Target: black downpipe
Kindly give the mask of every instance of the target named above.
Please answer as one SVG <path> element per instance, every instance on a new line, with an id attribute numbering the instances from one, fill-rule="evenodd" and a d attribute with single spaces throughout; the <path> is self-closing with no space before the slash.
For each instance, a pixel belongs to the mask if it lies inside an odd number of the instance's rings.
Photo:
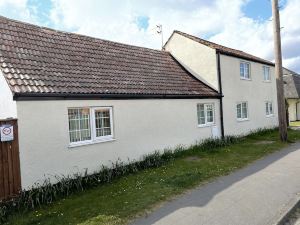
<path id="1" fill-rule="evenodd" d="M 221 130 L 221 135 L 223 139 L 225 135 L 224 134 L 224 126 L 223 109 L 223 99 L 224 95 L 223 97 L 222 85 L 221 70 L 220 56 L 220 52 L 218 50 L 217 53 L 217 65 L 218 81 L 219 89 L 219 93 L 222 97 L 220 99 L 220 114 Z"/>

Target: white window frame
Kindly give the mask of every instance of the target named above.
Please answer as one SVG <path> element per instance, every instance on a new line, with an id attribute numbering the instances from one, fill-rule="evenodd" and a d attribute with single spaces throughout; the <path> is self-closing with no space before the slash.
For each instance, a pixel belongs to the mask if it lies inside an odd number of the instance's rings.
<path id="1" fill-rule="evenodd" d="M 273 102 L 271 101 L 266 101 L 265 104 L 265 113 L 266 117 L 273 117 L 274 115 L 274 111 Z M 272 108 L 272 112 L 270 112 L 271 106 Z"/>
<path id="2" fill-rule="evenodd" d="M 112 106 L 86 107 L 82 106 L 84 107 L 71 107 L 66 110 L 75 109 L 80 109 L 89 108 L 90 118 L 91 139 L 92 140 L 81 141 L 75 142 L 71 142 L 70 140 L 70 136 L 69 117 L 68 120 L 68 132 L 69 146 L 70 148 L 79 146 L 93 144 L 110 141 L 114 141 L 114 133 L 113 114 L 113 108 Z M 110 115 L 110 121 L 111 131 L 111 135 L 108 135 L 100 137 L 96 137 L 96 126 L 95 115 L 95 111 L 100 109 L 109 109 Z"/>
<path id="3" fill-rule="evenodd" d="M 263 81 L 266 82 L 271 82 L 271 70 L 269 66 L 263 66 Z M 265 74 L 265 73 L 267 69 L 269 73 L 268 74 L 269 78 L 267 80 Z"/>
<path id="4" fill-rule="evenodd" d="M 239 69 L 240 77 L 241 80 L 251 80 L 251 66 L 250 62 L 244 61 L 240 61 L 240 65 Z M 245 69 L 246 67 L 244 66 L 243 76 L 241 73 L 241 66 L 242 64 L 247 65 L 249 65 L 249 68 L 248 73 L 249 77 L 245 77 L 245 73 L 246 69 Z"/>
<path id="5" fill-rule="evenodd" d="M 94 107 L 91 109 L 92 115 L 92 134 L 93 140 L 100 141 L 104 141 L 113 139 L 114 135 L 113 128 L 113 122 L 112 107 Z M 96 126 L 95 113 L 97 110 L 101 110 L 102 109 L 109 110 L 110 119 L 110 123 L 111 135 L 109 135 L 98 137 L 96 135 Z"/>
<path id="6" fill-rule="evenodd" d="M 235 108 L 236 113 L 236 117 L 237 121 L 248 121 L 249 119 L 249 111 L 248 102 L 246 101 L 240 101 L 242 102 L 237 102 Z M 246 103 L 247 113 L 247 117 L 245 118 L 238 118 L 237 108 L 240 103 L 241 105 L 241 117 L 243 114 L 243 109 L 242 104 L 245 103 Z"/>
<path id="7" fill-rule="evenodd" d="M 215 104 L 213 103 L 198 103 L 197 106 L 197 121 L 198 127 L 204 127 L 211 126 L 215 125 Z M 205 124 L 199 124 L 198 111 L 198 105 L 204 105 L 204 112 Z M 207 108 L 210 104 L 212 107 L 213 116 L 213 120 L 212 122 L 208 122 L 207 119 Z"/>

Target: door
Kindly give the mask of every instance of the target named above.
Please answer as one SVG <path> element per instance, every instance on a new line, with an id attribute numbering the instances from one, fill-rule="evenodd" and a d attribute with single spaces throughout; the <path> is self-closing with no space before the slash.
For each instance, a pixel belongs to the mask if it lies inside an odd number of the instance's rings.
<path id="1" fill-rule="evenodd" d="M 18 126 L 17 119 L 10 119 L 6 120 L 0 120 L 0 200 L 4 200 L 18 195 L 21 189 L 21 182 L 20 165 L 19 154 L 18 131 Z"/>

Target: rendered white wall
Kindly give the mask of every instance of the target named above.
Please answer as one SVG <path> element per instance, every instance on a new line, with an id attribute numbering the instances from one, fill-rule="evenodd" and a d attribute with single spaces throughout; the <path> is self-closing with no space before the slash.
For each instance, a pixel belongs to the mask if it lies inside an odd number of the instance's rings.
<path id="1" fill-rule="evenodd" d="M 211 127 L 198 128 L 197 123 L 197 103 L 215 103 L 215 116 L 216 124 L 220 130 L 219 113 L 219 100 L 210 100 L 184 99 L 182 100 L 85 100 L 37 101 L 21 101 L 17 102 L 19 125 L 19 134 L 20 154 L 22 181 L 23 188 L 27 188 L 35 182 L 42 181 L 45 177 L 50 177 L 57 174 L 73 174 L 74 172 L 83 171 L 85 167 L 91 172 L 99 169 L 101 165 L 110 165 L 119 158 L 123 161 L 127 161 L 127 159 L 139 159 L 142 155 L 169 147 L 174 147 L 179 144 L 190 145 L 201 139 L 211 137 L 212 133 Z M 69 143 L 68 126 L 68 107 L 82 107 L 85 106 L 113 106 L 115 141 L 72 148 L 68 148 Z"/>
<path id="2" fill-rule="evenodd" d="M 277 101 L 276 82 L 274 72 L 274 67 L 270 67 L 271 78 L 271 82 L 265 82 L 263 79 L 263 64 L 252 62 L 250 62 L 251 68 L 251 80 L 240 80 L 240 59 L 224 55 L 221 55 L 221 63 L 222 85 L 223 93 L 225 97 L 223 98 L 224 114 L 224 120 L 225 134 L 230 135 L 245 134 L 252 130 L 265 127 L 273 127 L 278 125 Z M 236 120 L 236 103 L 242 101 L 248 101 L 249 120 L 241 122 Z M 274 116 L 268 118 L 265 113 L 265 101 L 273 101 L 273 106 Z"/>
<path id="3" fill-rule="evenodd" d="M 1 69 L 0 72 L 0 119 L 5 119 L 11 117 L 16 118 L 17 116 L 16 102 L 13 99 L 12 93 L 3 75 Z"/>
<path id="4" fill-rule="evenodd" d="M 208 84 L 215 89 L 218 90 L 217 62 L 216 59 L 216 51 L 213 49 L 192 40 L 176 33 L 175 32 L 165 47 L 165 50 L 170 52 L 176 59 L 178 61 L 190 72 L 201 80 Z"/>

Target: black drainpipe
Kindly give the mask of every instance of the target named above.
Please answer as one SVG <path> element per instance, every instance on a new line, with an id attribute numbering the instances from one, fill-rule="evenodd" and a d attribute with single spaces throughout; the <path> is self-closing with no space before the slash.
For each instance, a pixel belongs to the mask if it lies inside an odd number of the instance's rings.
<path id="1" fill-rule="evenodd" d="M 220 57 L 220 53 L 217 49 L 216 53 L 217 55 L 217 69 L 218 77 L 219 93 L 220 93 L 222 97 L 220 99 L 220 114 L 221 130 L 221 135 L 223 139 L 224 137 L 224 127 L 223 110 L 223 98 L 222 85 L 221 70 Z"/>

